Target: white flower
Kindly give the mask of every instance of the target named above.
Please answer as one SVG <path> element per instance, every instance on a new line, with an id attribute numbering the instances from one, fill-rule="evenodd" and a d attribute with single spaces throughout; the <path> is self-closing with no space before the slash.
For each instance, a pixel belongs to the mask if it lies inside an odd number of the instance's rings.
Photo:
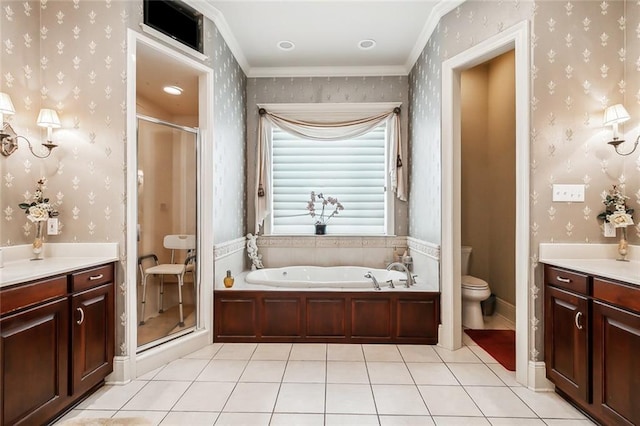
<path id="1" fill-rule="evenodd" d="M 624 210 L 618 210 L 611 215 L 607 215 L 607 221 L 613 224 L 615 228 L 624 227 L 631 225 L 633 225 L 633 221 L 631 215 L 627 214 Z"/>
<path id="2" fill-rule="evenodd" d="M 33 206 L 29 207 L 27 216 L 29 220 L 33 221 L 31 222 L 43 221 L 47 220 L 49 217 L 49 213 L 46 208 L 44 208 L 39 205 L 35 205 L 37 206 Z"/>

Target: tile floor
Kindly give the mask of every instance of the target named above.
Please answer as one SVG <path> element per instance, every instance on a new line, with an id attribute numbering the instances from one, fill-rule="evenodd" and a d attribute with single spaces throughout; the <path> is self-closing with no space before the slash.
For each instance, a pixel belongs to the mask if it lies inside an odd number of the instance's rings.
<path id="1" fill-rule="evenodd" d="M 390 425 L 519 425 L 579 426 L 594 424 L 553 392 L 536 393 L 518 384 L 514 373 L 506 370 L 465 335 L 464 347 L 454 352 L 436 346 L 402 345 L 280 344 L 213 344 L 145 375 L 124 386 L 104 386 L 64 417 L 144 417 L 157 425 Z"/>

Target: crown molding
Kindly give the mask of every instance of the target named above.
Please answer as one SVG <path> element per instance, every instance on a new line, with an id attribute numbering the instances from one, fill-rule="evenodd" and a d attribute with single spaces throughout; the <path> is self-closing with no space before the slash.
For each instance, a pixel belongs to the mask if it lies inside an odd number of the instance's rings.
<path id="1" fill-rule="evenodd" d="M 184 3 L 192 7 L 205 16 L 213 21 L 217 28 L 245 75 L 248 75 L 251 69 L 249 64 L 223 14 L 205 0 L 184 0 Z"/>
<path id="2" fill-rule="evenodd" d="M 247 78 L 284 77 L 351 77 L 374 76 L 404 76 L 408 75 L 407 69 L 403 66 L 365 66 L 353 67 L 324 66 L 320 67 L 256 67 L 250 68 Z"/>
<path id="3" fill-rule="evenodd" d="M 459 6 L 467 0 L 440 0 L 431 11 L 427 20 L 405 64 L 406 69 L 408 75 L 425 48 L 428 41 L 439 22 L 442 17 Z"/>

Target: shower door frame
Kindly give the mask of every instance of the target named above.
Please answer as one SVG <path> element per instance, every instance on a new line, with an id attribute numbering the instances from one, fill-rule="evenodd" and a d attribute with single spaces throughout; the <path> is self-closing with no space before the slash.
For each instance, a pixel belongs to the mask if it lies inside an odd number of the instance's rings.
<path id="1" fill-rule="evenodd" d="M 196 244 L 199 240 L 199 210 L 197 207 L 200 189 L 198 178 L 200 170 L 199 162 L 201 145 L 200 140 L 200 132 L 199 128 L 185 126 L 142 114 L 136 114 L 136 123 L 137 127 L 136 136 L 136 148 L 139 149 L 139 121 L 142 120 L 148 123 L 156 124 L 166 126 L 172 129 L 189 133 L 195 135 L 196 171 L 196 218 L 195 222 L 196 226 Z M 195 276 L 195 289 L 194 293 L 196 310 L 196 320 L 195 325 L 175 333 L 172 333 L 143 345 L 137 345 L 136 351 L 138 354 L 169 341 L 190 333 L 201 327 L 201 322 L 199 314 L 200 309 L 199 306 L 201 289 L 201 285 L 199 267 L 200 263 L 196 261 Z M 136 315 L 136 322 L 140 322 L 139 321 Z M 136 170 L 139 168 L 139 164 L 137 164 Z M 138 220 L 135 225 L 139 225 Z"/>

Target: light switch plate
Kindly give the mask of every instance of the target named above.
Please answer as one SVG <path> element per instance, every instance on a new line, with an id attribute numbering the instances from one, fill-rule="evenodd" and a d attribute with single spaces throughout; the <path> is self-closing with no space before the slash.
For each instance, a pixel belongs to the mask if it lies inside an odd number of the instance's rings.
<path id="1" fill-rule="evenodd" d="M 585 196 L 585 184 L 553 184 L 553 190 L 552 201 L 557 202 L 584 202 Z"/>
<path id="2" fill-rule="evenodd" d="M 58 219 L 56 218 L 49 218 L 47 221 L 47 234 L 50 235 L 58 235 L 59 231 L 58 226 Z"/>
<path id="3" fill-rule="evenodd" d="M 609 222 L 605 222 L 604 225 L 604 237 L 616 237 L 616 230 L 615 226 L 611 223 Z"/>

